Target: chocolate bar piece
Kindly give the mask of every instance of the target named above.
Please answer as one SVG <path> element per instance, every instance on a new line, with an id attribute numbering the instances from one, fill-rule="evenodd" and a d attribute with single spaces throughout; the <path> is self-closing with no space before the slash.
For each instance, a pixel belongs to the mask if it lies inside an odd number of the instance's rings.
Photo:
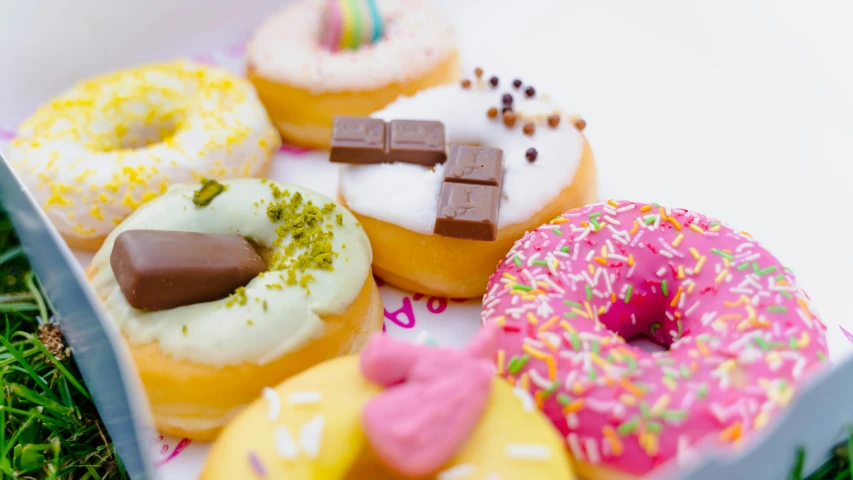
<path id="1" fill-rule="evenodd" d="M 370 164 L 387 162 L 386 141 L 386 125 L 383 120 L 364 117 L 336 116 L 333 123 L 330 157 L 331 162 L 359 164 Z"/>
<path id="2" fill-rule="evenodd" d="M 440 122 L 419 120 L 394 120 L 387 124 L 383 120 L 364 117 L 337 116 L 333 122 L 330 161 L 338 163 L 365 164 L 400 162 L 431 166 L 446 161 L 444 126 Z"/>
<path id="3" fill-rule="evenodd" d="M 249 242 L 241 236 L 187 232 L 148 230 L 127 230 L 116 237 L 110 259 L 112 269 L 121 290 L 130 305 L 138 309 L 154 311 L 223 299 L 267 269 L 263 260 Z"/>
<path id="4" fill-rule="evenodd" d="M 445 166 L 445 182 L 453 182 L 500 186 L 502 177 L 502 150 L 485 147 L 475 147 L 463 145 L 452 145 Z"/>
<path id="5" fill-rule="evenodd" d="M 434 231 L 436 235 L 472 240 L 495 241 L 497 234 L 497 225 L 501 188 L 494 186 L 446 182 L 442 185 Z"/>
<path id="6" fill-rule="evenodd" d="M 411 120 L 392 120 L 389 125 L 389 142 L 388 154 L 391 161 L 424 165 L 429 166 L 445 162 L 446 158 L 445 143 L 445 135 L 443 123 L 435 121 Z"/>

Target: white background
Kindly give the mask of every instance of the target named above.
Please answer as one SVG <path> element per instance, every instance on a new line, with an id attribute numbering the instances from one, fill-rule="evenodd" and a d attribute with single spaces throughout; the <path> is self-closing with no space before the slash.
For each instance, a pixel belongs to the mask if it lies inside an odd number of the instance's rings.
<path id="1" fill-rule="evenodd" d="M 852 347 L 835 326 L 840 323 L 853 332 L 850 304 L 853 300 L 853 173 L 853 4 L 849 2 L 774 0 L 613 0 L 555 1 L 441 0 L 441 4 L 456 22 L 464 64 L 517 76 L 550 93 L 571 111 L 579 111 L 588 122 L 587 134 L 600 166 L 600 197 L 656 202 L 695 209 L 747 230 L 770 247 L 799 276 L 825 321 L 832 326 L 828 335 L 833 356 L 837 359 Z M 81 78 L 116 67 L 208 51 L 242 40 L 267 13 L 286 2 L 269 0 L 112 0 L 38 1 L 0 0 L 0 128 L 10 129 L 40 103 Z M 300 180 L 312 183 L 329 168 L 314 169 L 292 169 Z"/>

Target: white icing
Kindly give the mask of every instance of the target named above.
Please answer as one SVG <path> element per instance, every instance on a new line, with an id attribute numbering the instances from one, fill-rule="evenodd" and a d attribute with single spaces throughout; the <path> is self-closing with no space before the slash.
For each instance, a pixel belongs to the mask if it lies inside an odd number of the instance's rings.
<path id="1" fill-rule="evenodd" d="M 215 366 L 238 364 L 242 362 L 267 363 L 323 334 L 324 326 L 320 316 L 342 314 L 358 295 L 366 281 L 372 259 L 370 244 L 363 230 L 355 225 L 356 219 L 345 209 L 338 207 L 330 215 L 343 214 L 343 226 L 334 225 L 333 251 L 341 253 L 333 262 L 334 270 L 307 270 L 317 280 L 308 284 L 310 294 L 298 285 L 288 286 L 277 272 L 269 272 L 252 280 L 245 288 L 247 300 L 244 305 L 236 303 L 226 308 L 227 299 L 155 312 L 145 312 L 131 307 L 120 290 L 109 261 L 115 237 L 123 231 L 133 229 L 153 229 L 242 235 L 251 237 L 265 247 L 270 247 L 276 238 L 276 225 L 266 216 L 266 206 L 274 201 L 269 182 L 249 179 L 224 182 L 229 187 L 204 208 L 195 207 L 191 201 L 194 185 L 172 186 L 167 193 L 140 208 L 110 234 L 92 262 L 97 271 L 92 282 L 109 315 L 132 344 L 157 343 L 162 351 L 177 358 Z M 320 206 L 332 201 L 326 197 L 291 185 L 277 184 L 280 188 L 301 193 L 305 202 L 309 200 Z M 283 285 L 283 289 L 268 289 L 271 284 Z M 263 300 L 267 300 L 267 309 L 263 309 Z"/>
<path id="2" fill-rule="evenodd" d="M 168 184 L 193 181 L 200 176 L 219 178 L 254 176 L 259 174 L 281 142 L 251 84 L 223 69 L 179 61 L 173 63 L 145 66 L 104 75 L 82 82 L 51 101 L 23 123 L 9 150 L 9 160 L 59 231 L 66 235 L 97 238 L 105 235 L 140 204 L 163 191 Z M 126 141 L 155 140 L 172 129 L 172 137 L 144 148 L 121 148 L 116 132 L 127 131 L 121 138 Z"/>
<path id="3" fill-rule="evenodd" d="M 499 213 L 499 228 L 527 221 L 572 182 L 582 154 L 583 137 L 564 115 L 558 128 L 551 128 L 543 124 L 544 118 L 558 109 L 538 96 L 528 100 L 522 92 L 505 87 L 512 77 L 502 77 L 503 86 L 496 89 L 476 84 L 465 90 L 458 85 L 441 86 L 423 91 L 411 97 L 402 97 L 372 116 L 389 121 L 395 119 L 415 119 L 443 121 L 448 143 L 478 144 L 502 149 L 504 170 L 502 197 Z M 436 165 L 432 169 L 412 164 L 395 163 L 367 165 L 346 165 L 341 168 L 340 193 L 350 209 L 363 215 L 394 224 L 418 233 L 432 234 L 438 205 L 438 198 L 444 175 L 444 165 Z M 522 133 L 523 120 L 519 119 L 512 130 L 507 128 L 500 119 L 488 118 L 486 112 L 491 106 L 500 109 L 502 94 L 510 91 L 514 98 L 514 110 L 521 116 L 540 119 L 532 136 Z M 539 152 L 534 163 L 527 162 L 525 154 L 529 148 L 534 148 Z"/>
<path id="4" fill-rule="evenodd" d="M 385 23 L 384 37 L 373 44 L 365 45 L 355 51 L 345 50 L 332 53 L 319 44 L 323 25 L 324 0 L 306 0 L 293 2 L 260 26 L 247 46 L 247 60 L 250 68 L 265 78 L 296 86 L 315 93 L 377 89 L 396 82 L 403 82 L 431 71 L 455 52 L 455 36 L 451 26 L 442 14 L 424 0 L 377 0 L 378 9 Z"/>

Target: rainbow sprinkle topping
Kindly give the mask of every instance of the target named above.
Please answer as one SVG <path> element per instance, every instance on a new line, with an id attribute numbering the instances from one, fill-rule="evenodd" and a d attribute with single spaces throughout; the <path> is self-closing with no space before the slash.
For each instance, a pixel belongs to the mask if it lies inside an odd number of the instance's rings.
<path id="1" fill-rule="evenodd" d="M 331 51 L 348 50 L 355 50 L 363 45 L 374 43 L 383 36 L 384 25 L 375 0 L 327 0 L 323 29 L 323 45 Z"/>

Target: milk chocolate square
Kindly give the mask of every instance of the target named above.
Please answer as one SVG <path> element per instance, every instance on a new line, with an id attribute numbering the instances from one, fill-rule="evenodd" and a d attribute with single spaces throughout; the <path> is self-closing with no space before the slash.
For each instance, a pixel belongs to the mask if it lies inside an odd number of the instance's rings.
<path id="1" fill-rule="evenodd" d="M 465 183 L 500 186 L 502 178 L 502 150 L 493 148 L 458 145 L 452 145 L 445 167 L 445 182 Z"/>
<path id="2" fill-rule="evenodd" d="M 138 309 L 154 311 L 223 299 L 267 269 L 264 262 L 251 244 L 243 236 L 170 231 L 144 230 L 129 230 L 121 233 L 116 237 L 110 259 L 111 267 L 121 290 L 130 305 Z"/>
<path id="3" fill-rule="evenodd" d="M 387 162 L 386 143 L 386 125 L 383 120 L 366 117 L 336 116 L 333 122 L 330 158 L 330 162 L 358 164 L 370 164 Z"/>
<path id="4" fill-rule="evenodd" d="M 462 239 L 489 241 L 495 241 L 497 234 L 497 224 L 500 200 L 500 188 L 495 186 L 445 182 L 442 186 L 434 231 L 438 235 Z"/>
<path id="5" fill-rule="evenodd" d="M 389 125 L 389 151 L 390 161 L 418 164 L 426 166 L 432 166 L 439 163 L 444 163 L 446 159 L 445 142 L 445 134 L 443 124 L 437 121 L 413 120 L 392 120 Z"/>

